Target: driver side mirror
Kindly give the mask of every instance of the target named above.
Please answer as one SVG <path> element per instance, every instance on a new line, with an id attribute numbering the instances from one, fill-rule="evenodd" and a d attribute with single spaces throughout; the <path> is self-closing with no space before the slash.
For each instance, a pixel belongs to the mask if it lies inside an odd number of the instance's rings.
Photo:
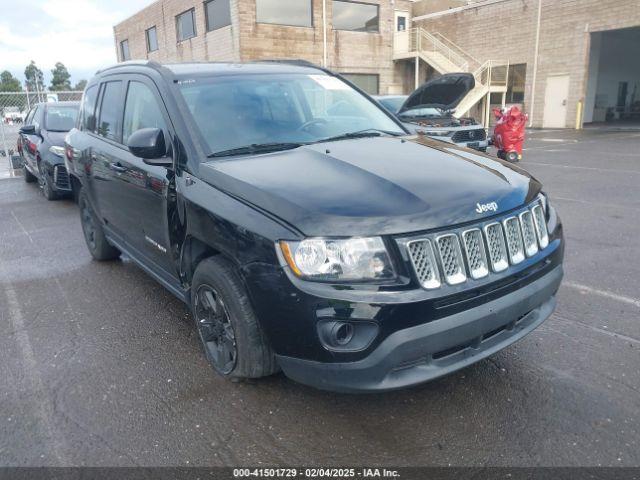
<path id="1" fill-rule="evenodd" d="M 141 158 L 148 165 L 162 166 L 168 168 L 173 167 L 173 162 L 171 158 L 166 156 L 167 150 L 163 131 L 158 128 L 143 128 L 132 133 L 127 142 L 127 146 L 130 152 L 137 157 Z"/>
<path id="2" fill-rule="evenodd" d="M 28 135 L 35 135 L 37 132 L 36 126 L 32 124 L 33 125 L 25 125 L 19 129 L 20 133 Z"/>

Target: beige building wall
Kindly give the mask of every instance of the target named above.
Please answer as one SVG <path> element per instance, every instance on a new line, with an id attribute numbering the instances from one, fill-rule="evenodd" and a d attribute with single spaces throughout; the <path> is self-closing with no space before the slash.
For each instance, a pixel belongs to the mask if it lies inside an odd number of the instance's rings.
<path id="1" fill-rule="evenodd" d="M 313 0 L 313 27 L 301 27 L 256 23 L 256 0 L 232 0 L 231 7 L 232 26 L 206 33 L 204 6 L 202 0 L 159 0 L 114 27 L 114 36 L 119 59 L 121 59 L 120 42 L 127 38 L 132 59 L 148 59 L 161 62 L 216 61 L 245 61 L 269 59 L 304 59 L 319 65 L 323 64 L 323 25 L 322 0 Z M 383 94 L 402 85 L 402 79 L 397 72 L 392 59 L 393 42 L 395 26 L 394 10 L 411 10 L 411 2 L 407 0 L 367 0 L 367 3 L 378 4 L 380 8 L 379 33 L 355 32 L 333 30 L 332 21 L 332 2 L 327 0 L 327 66 L 339 72 L 378 74 L 380 90 Z M 191 8 L 195 8 L 196 28 L 196 37 L 177 43 L 175 16 Z M 157 28 L 159 50 L 147 54 L 145 31 L 153 25 Z"/>
<path id="2" fill-rule="evenodd" d="M 640 3 L 636 0 L 542 0 L 541 22 L 537 77 L 535 88 L 533 84 L 534 58 L 538 5 L 538 0 L 507 0 L 502 2 L 470 9 L 432 19 L 415 22 L 414 26 L 420 26 L 429 31 L 442 33 L 482 62 L 488 59 L 504 59 L 513 64 L 526 63 L 525 108 L 530 113 L 533 99 L 533 126 L 542 126 L 546 81 L 549 76 L 568 74 L 570 82 L 566 126 L 575 127 L 578 101 L 585 99 L 590 43 L 590 32 L 640 26 Z M 629 52 L 629 60 L 637 60 L 638 52 Z"/>

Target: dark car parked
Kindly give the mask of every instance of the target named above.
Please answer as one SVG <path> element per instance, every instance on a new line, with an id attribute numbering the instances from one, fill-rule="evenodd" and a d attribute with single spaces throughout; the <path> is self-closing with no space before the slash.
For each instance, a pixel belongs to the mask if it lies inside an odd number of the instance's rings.
<path id="1" fill-rule="evenodd" d="M 215 370 L 225 377 L 262 377 L 281 369 L 292 379 L 321 388 L 352 392 L 389 390 L 427 381 L 478 361 L 515 342 L 541 324 L 553 311 L 561 278 L 564 245 L 561 222 L 537 181 L 519 168 L 467 149 L 411 134 L 377 102 L 332 72 L 311 66 L 272 63 L 159 65 L 153 62 L 130 62 L 100 71 L 85 90 L 78 127 L 67 135 L 67 162 L 78 186 L 82 226 L 89 251 L 97 261 L 114 259 L 124 252 L 191 308 L 206 355 Z"/>
<path id="2" fill-rule="evenodd" d="M 45 197 L 49 200 L 54 200 L 71 192 L 71 184 L 64 161 L 64 137 L 75 125 L 79 108 L 79 102 L 51 102 L 37 104 L 30 110 L 25 118 L 25 125 L 19 129 L 18 151 L 22 159 L 24 171 L 24 178 L 27 183 L 38 181 Z"/>

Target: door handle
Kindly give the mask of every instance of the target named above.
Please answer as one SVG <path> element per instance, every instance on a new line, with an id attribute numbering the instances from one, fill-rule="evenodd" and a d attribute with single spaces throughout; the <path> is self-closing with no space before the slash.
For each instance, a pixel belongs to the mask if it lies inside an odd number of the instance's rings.
<path id="1" fill-rule="evenodd" d="M 127 170 L 127 168 L 123 166 L 118 162 L 119 163 L 114 163 L 110 164 L 110 168 L 114 171 L 121 173 L 126 172 Z"/>
<path id="2" fill-rule="evenodd" d="M 566 106 L 567 102 L 567 100 L 563 100 L 562 102 L 562 106 Z"/>

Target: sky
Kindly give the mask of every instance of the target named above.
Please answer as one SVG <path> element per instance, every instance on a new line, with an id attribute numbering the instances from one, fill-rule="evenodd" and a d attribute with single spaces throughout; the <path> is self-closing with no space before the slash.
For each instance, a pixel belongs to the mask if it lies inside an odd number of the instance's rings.
<path id="1" fill-rule="evenodd" d="M 70 72 L 72 85 L 82 79 L 89 79 L 100 68 L 117 62 L 113 36 L 113 26 L 152 2 L 154 0 L 0 0 L 0 71 L 8 70 L 24 82 L 24 69 L 32 59 L 43 72 L 46 86 L 50 84 L 51 70 L 56 62 L 62 62 Z"/>

